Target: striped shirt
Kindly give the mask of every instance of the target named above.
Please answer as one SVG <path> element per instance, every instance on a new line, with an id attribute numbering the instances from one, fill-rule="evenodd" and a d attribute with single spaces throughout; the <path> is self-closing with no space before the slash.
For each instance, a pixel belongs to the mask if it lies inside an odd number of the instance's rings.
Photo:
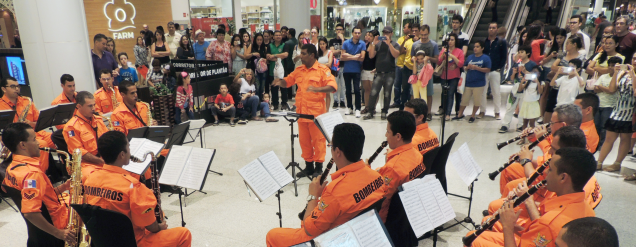
<path id="1" fill-rule="evenodd" d="M 620 81 L 619 79 L 617 87 L 618 95 L 618 99 L 616 103 L 610 116 L 610 119 L 618 121 L 631 121 L 632 119 L 634 105 L 635 101 L 635 97 L 633 95 L 633 89 L 632 80 L 630 76 L 625 73 L 621 73 L 624 75 L 619 75 Z"/>

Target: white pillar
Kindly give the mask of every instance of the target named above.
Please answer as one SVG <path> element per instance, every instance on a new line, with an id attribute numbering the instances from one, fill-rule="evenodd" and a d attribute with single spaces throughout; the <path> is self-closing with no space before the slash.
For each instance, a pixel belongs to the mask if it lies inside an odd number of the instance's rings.
<path id="1" fill-rule="evenodd" d="M 603 1 L 604 0 L 595 0 L 595 2 L 593 12 L 595 14 L 599 14 L 601 11 L 602 13 Z"/>
<path id="2" fill-rule="evenodd" d="M 34 101 L 39 108 L 49 106 L 53 99 L 62 92 L 60 85 L 60 78 L 62 74 L 72 74 L 75 80 L 77 91 L 87 91 L 92 92 L 96 91 L 90 50 L 92 46 L 89 40 L 83 1 L 79 0 L 20 0 L 14 2 L 15 11 L 22 40 L 23 51 Z"/>
<path id="3" fill-rule="evenodd" d="M 241 9 L 241 0 L 234 0 L 232 1 L 233 7 L 233 17 L 235 25 L 235 32 L 238 33 L 238 30 L 242 28 L 243 28 L 242 16 Z"/>
<path id="4" fill-rule="evenodd" d="M 430 27 L 430 31 L 429 38 L 432 40 L 436 40 L 437 34 L 437 24 L 438 12 L 439 0 L 421 0 L 424 1 L 424 2 L 422 10 L 423 14 L 423 19 L 422 17 L 420 22 L 423 24 L 428 24 Z"/>
<path id="5" fill-rule="evenodd" d="M 280 5 L 278 6 L 280 10 L 280 26 L 287 26 L 291 28 L 295 28 L 297 34 L 305 29 L 310 29 L 310 1 L 286 0 L 280 0 Z"/>

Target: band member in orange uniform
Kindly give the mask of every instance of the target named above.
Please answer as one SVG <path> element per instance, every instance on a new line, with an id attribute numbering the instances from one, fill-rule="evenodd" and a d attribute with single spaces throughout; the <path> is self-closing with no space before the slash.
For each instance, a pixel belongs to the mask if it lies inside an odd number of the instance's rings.
<path id="1" fill-rule="evenodd" d="M 378 169 L 383 178 L 385 183 L 388 187 L 386 198 L 379 213 L 381 218 L 385 223 L 389 208 L 391 199 L 401 185 L 406 182 L 413 180 L 422 173 L 425 169 L 423 162 L 423 156 L 415 148 L 411 143 L 416 130 L 415 117 L 411 113 L 403 111 L 395 111 L 387 117 L 386 137 L 390 151 L 387 155 L 387 159 L 386 164 Z"/>
<path id="2" fill-rule="evenodd" d="M 290 246 L 308 241 L 329 230 L 347 222 L 385 196 L 387 189 L 380 174 L 369 167 L 361 159 L 365 137 L 363 129 L 358 125 L 350 123 L 338 124 L 334 129 L 331 150 L 337 171 L 331 175 L 332 182 L 325 181 L 321 186 L 319 181 L 322 175 L 316 176 L 309 186 L 308 204 L 300 228 L 275 228 L 269 231 L 266 237 L 267 246 Z"/>
<path id="3" fill-rule="evenodd" d="M 77 93 L 75 90 L 75 84 L 73 76 L 69 74 L 63 74 L 60 79 L 61 83 L 62 90 L 63 90 L 61 94 L 56 97 L 51 103 L 51 106 L 62 104 L 72 103 L 76 103 L 76 97 Z M 60 130 L 64 128 L 64 125 L 56 125 L 56 129 Z M 76 109 L 75 114 L 78 113 Z"/>
<path id="4" fill-rule="evenodd" d="M 128 130 L 147 126 L 156 125 L 156 120 L 148 124 L 148 116 L 150 109 L 148 109 L 147 105 L 141 102 L 137 102 L 138 98 L 137 93 L 137 87 L 131 81 L 122 81 L 118 89 L 122 96 L 123 103 L 118 106 L 113 112 L 111 116 L 111 121 L 115 130 L 122 132 L 126 135 L 128 134 Z"/>
<path id="5" fill-rule="evenodd" d="M 416 149 L 423 155 L 427 152 L 439 146 L 439 141 L 438 137 L 434 131 L 430 129 L 426 119 L 428 112 L 428 107 L 426 102 L 422 99 L 417 98 L 406 102 L 404 110 L 411 113 L 415 116 L 416 126 L 417 124 L 416 131 L 411 142 Z"/>
<path id="6" fill-rule="evenodd" d="M 102 114 L 113 112 L 116 107 L 113 102 L 113 93 L 117 102 L 116 104 L 121 105 L 123 100 L 119 90 L 118 86 L 113 86 L 113 78 L 109 69 L 105 69 L 101 71 L 100 80 L 104 86 L 96 91 L 94 94 L 96 103 L 95 105 L 96 111 Z"/>
<path id="7" fill-rule="evenodd" d="M 191 246 L 192 237 L 188 228 L 180 227 L 169 229 L 164 219 L 158 222 L 154 212 L 158 202 L 153 192 L 137 179 L 130 176 L 130 173 L 121 167 L 130 163 L 130 148 L 126 137 L 123 133 L 116 131 L 109 131 L 101 136 L 98 140 L 97 145 L 98 150 L 105 163 L 103 167 L 88 175 L 83 186 L 86 199 L 88 204 L 99 206 L 105 209 L 116 211 L 128 216 L 132 222 L 136 240 L 138 246 Z"/>
<path id="8" fill-rule="evenodd" d="M 298 67 L 284 79 L 275 79 L 272 86 L 279 86 L 285 88 L 297 85 L 296 101 L 297 113 L 317 116 L 327 112 L 328 106 L 325 101 L 328 93 L 337 91 L 337 85 L 333 76 L 329 68 L 317 62 L 318 56 L 316 46 L 308 44 L 301 47 L 301 53 L 300 57 L 303 65 Z M 296 177 L 315 176 L 322 174 L 322 168 L 326 152 L 326 139 L 319 129 L 312 120 L 306 119 L 298 119 L 298 126 L 299 140 L 302 151 L 302 156 L 306 164 L 306 168 L 298 173 Z"/>
<path id="9" fill-rule="evenodd" d="M 503 227 L 503 233 L 485 231 L 472 243 L 472 247 L 489 246 L 502 246 L 509 247 L 518 246 L 522 247 L 531 246 L 547 246 L 554 247 L 558 234 L 563 226 L 574 219 L 595 216 L 593 209 L 585 201 L 585 194 L 582 189 L 595 172 L 596 168 L 596 162 L 594 156 L 584 148 L 562 148 L 557 150 L 551 160 L 546 178 L 547 182 L 547 190 L 555 193 L 556 197 L 543 201 L 538 207 L 531 196 L 523 203 L 524 211 L 528 212 L 532 221 L 519 232 L 515 232 L 519 212 L 515 213 L 512 201 L 506 202 L 499 211 L 500 221 Z M 527 192 L 528 188 L 525 184 L 515 192 L 518 197 Z"/>
<path id="10" fill-rule="evenodd" d="M 70 243 L 76 243 L 75 234 L 66 228 L 68 221 L 68 206 L 65 202 L 58 199 L 58 193 L 69 189 L 70 180 L 58 187 L 54 188 L 38 161 L 40 155 L 39 144 L 34 131 L 31 126 L 25 123 L 12 123 L 7 126 L 3 132 L 2 140 L 5 145 L 12 153 L 13 162 L 7 167 L 5 179 L 2 182 L 3 185 L 14 189 L 20 191 L 22 196 L 20 208 L 25 219 L 38 228 L 46 233 L 44 235 L 51 238 L 43 239 L 30 239 L 27 245 L 40 246 L 45 242 L 50 243 L 50 241 L 56 242 L 54 238 L 60 239 L 59 244 L 64 245 L 63 241 Z M 48 222 L 42 214 L 42 208 L 43 204 L 51 217 L 52 223 Z"/>
<path id="11" fill-rule="evenodd" d="M 81 165 L 82 177 L 83 181 L 93 170 L 103 167 L 104 160 L 98 156 L 97 143 L 98 138 L 108 130 L 101 117 L 94 115 L 95 105 L 95 99 L 93 95 L 85 90 L 77 94 L 78 107 L 77 114 L 65 125 L 63 134 L 68 146 L 69 153 L 76 149 L 80 149 L 82 153 Z"/>

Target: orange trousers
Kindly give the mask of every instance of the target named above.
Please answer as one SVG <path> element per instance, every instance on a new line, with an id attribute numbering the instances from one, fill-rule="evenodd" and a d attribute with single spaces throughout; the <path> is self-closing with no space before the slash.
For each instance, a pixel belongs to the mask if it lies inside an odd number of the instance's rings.
<path id="1" fill-rule="evenodd" d="M 504 246 L 504 238 L 503 233 L 487 231 L 485 231 L 477 237 L 472 243 L 471 247 L 487 247 L 500 246 Z M 515 235 L 515 241 L 518 245 L 520 240 L 519 239 L 517 235 Z M 467 236 L 473 233 L 475 231 L 471 231 L 465 236 Z"/>
<path id="2" fill-rule="evenodd" d="M 310 241 L 313 237 L 306 235 L 304 228 L 274 228 L 267 233 L 266 238 L 266 242 L 268 247 L 286 247 Z"/>
<path id="3" fill-rule="evenodd" d="M 299 143 L 301 147 L 302 153 L 301 157 L 308 162 L 318 162 L 320 163 L 324 162 L 326 153 L 326 140 L 323 134 L 313 122 L 298 122 Z"/>
<path id="4" fill-rule="evenodd" d="M 514 163 L 510 165 L 500 173 L 500 190 L 502 197 L 506 197 L 508 193 L 504 191 L 507 184 L 514 180 L 522 178 L 526 179 L 524 167 L 522 166 L 518 163 Z"/>
<path id="5" fill-rule="evenodd" d="M 55 149 L 56 147 L 57 146 L 53 143 L 51 138 L 52 134 L 53 133 L 47 132 L 43 130 L 36 133 L 36 138 L 40 144 L 40 147 L 47 147 Z M 62 150 L 65 151 L 67 150 Z"/>
<path id="6" fill-rule="evenodd" d="M 160 231 L 156 233 L 152 233 L 146 230 L 144 237 L 138 241 L 137 245 L 141 247 L 147 246 L 158 247 L 172 247 L 176 246 L 181 247 L 187 247 L 191 246 L 192 238 L 190 231 L 186 228 L 182 227 L 178 227 Z"/>

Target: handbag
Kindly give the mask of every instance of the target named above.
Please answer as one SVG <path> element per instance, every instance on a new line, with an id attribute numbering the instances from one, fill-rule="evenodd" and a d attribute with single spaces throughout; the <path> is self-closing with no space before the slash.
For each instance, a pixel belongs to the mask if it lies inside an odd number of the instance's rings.
<path id="1" fill-rule="evenodd" d="M 339 71 L 339 66 L 340 60 L 336 58 L 333 58 L 333 60 L 331 68 L 332 71 Z"/>
<path id="2" fill-rule="evenodd" d="M 433 74 L 436 76 L 441 76 L 442 74 L 442 73 L 447 65 L 447 61 L 446 58 L 443 62 L 436 67 Z"/>
<path id="3" fill-rule="evenodd" d="M 588 90 L 593 91 L 597 80 L 598 80 L 598 72 L 595 72 L 592 78 L 587 80 L 586 83 L 586 90 Z"/>
<path id="4" fill-rule="evenodd" d="M 408 79 L 408 83 L 410 84 L 414 84 L 417 83 L 417 76 L 415 75 L 411 75 Z"/>
<path id="5" fill-rule="evenodd" d="M 266 59 L 262 58 L 259 58 L 256 64 L 256 69 L 258 73 L 266 73 L 264 72 L 268 71 L 267 63 Z"/>

